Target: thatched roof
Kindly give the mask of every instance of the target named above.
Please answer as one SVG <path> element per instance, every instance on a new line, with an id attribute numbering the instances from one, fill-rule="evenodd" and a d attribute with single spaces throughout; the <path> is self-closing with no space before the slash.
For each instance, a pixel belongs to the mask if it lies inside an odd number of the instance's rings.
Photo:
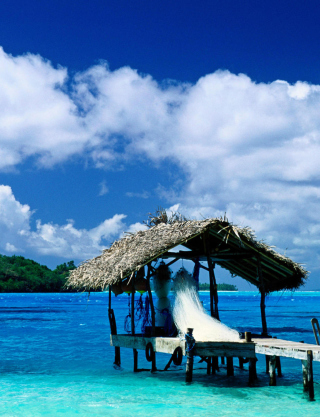
<path id="1" fill-rule="evenodd" d="M 155 225 L 146 230 L 127 235 L 117 241 L 108 249 L 104 250 L 102 254 L 84 263 L 71 272 L 67 285 L 68 287 L 85 291 L 106 289 L 110 285 L 120 281 L 131 275 L 145 265 L 156 259 L 175 257 L 186 259 L 194 259 L 198 257 L 200 261 L 206 259 L 205 255 L 209 253 L 213 262 L 228 270 L 233 274 L 241 277 L 260 288 L 261 284 L 258 277 L 258 267 L 260 263 L 265 291 L 269 292 L 285 289 L 295 289 L 304 284 L 307 277 L 307 272 L 304 268 L 287 257 L 279 254 L 263 242 L 257 241 L 251 229 L 234 226 L 225 219 L 185 220 L 181 218 L 169 223 L 154 223 Z M 183 245 L 188 251 L 173 253 L 172 249 L 179 245 Z"/>

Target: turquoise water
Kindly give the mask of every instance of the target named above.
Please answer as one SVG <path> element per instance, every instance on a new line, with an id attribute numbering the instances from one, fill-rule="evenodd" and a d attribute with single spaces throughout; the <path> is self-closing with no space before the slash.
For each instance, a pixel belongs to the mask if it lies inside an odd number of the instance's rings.
<path id="1" fill-rule="evenodd" d="M 259 379 L 254 387 L 247 387 L 248 371 L 235 367 L 235 377 L 227 377 L 224 366 L 216 375 L 207 376 L 205 366 L 196 359 L 193 384 L 185 384 L 184 365 L 170 368 L 169 372 L 141 372 L 133 375 L 132 349 L 121 349 L 122 369 L 117 371 L 113 366 L 114 351 L 109 345 L 109 328 L 107 316 L 108 294 L 96 293 L 88 298 L 86 294 L 0 294 L 0 376 L 1 380 L 0 399 L 0 416 L 159 416 L 165 413 L 171 416 L 236 416 L 318 416 L 320 412 L 320 363 L 314 362 L 315 394 L 316 402 L 309 402 L 302 389 L 301 362 L 296 360 L 282 358 L 283 378 L 277 378 L 278 387 L 269 387 L 264 357 L 258 355 L 257 370 Z M 320 317 L 320 292 L 297 292 L 271 295 L 267 300 L 267 320 L 270 333 L 279 338 L 315 343 L 310 321 L 311 317 Z M 256 292 L 219 293 L 219 308 L 221 320 L 240 331 L 260 332 L 259 296 Z M 125 294 L 111 300 L 116 314 L 119 333 L 123 332 L 124 319 L 128 309 L 128 299 Z M 157 354 L 157 367 L 162 370 L 169 359 L 168 355 Z M 144 352 L 139 351 L 139 368 L 150 368 L 144 357 Z M 200 293 L 205 306 L 209 306 L 208 293 Z"/>

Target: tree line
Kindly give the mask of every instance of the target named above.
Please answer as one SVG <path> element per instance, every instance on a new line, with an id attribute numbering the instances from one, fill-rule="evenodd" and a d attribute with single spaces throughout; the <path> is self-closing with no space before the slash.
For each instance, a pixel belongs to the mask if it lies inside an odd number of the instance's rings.
<path id="1" fill-rule="evenodd" d="M 221 283 L 223 284 L 217 284 L 217 290 L 220 291 L 238 291 L 238 289 L 235 285 L 231 284 Z M 202 291 L 209 291 L 210 289 L 210 285 L 209 283 L 205 283 L 203 284 L 199 284 L 199 290 Z"/>
<path id="2" fill-rule="evenodd" d="M 65 291 L 64 286 L 69 275 L 69 271 L 76 268 L 73 261 L 65 263 L 59 265 L 53 270 L 32 260 L 19 256 L 10 256 L 0 255 L 0 292 L 21 292 L 58 292 Z"/>

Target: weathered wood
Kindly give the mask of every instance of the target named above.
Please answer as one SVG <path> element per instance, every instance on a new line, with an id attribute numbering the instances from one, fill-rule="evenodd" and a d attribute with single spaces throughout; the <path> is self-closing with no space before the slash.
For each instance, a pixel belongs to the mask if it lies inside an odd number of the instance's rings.
<path id="1" fill-rule="evenodd" d="M 197 251 L 183 251 L 175 252 L 169 251 L 161 255 L 162 259 L 173 258 L 191 260 L 197 258 L 201 261 L 206 261 L 208 256 L 210 256 L 211 260 L 214 262 L 224 261 L 227 262 L 232 260 L 239 259 L 239 260 L 253 257 L 255 254 L 251 252 L 246 251 L 226 252 L 211 252 L 207 254 L 201 253 Z"/>
<path id="2" fill-rule="evenodd" d="M 116 322 L 115 318 L 114 311 L 111 307 L 111 286 L 109 286 L 108 309 L 108 315 L 110 327 L 110 330 L 111 334 L 116 335 L 117 333 L 117 329 Z M 115 347 L 115 356 L 114 365 L 120 366 L 121 364 L 121 360 L 120 347 Z"/>
<path id="3" fill-rule="evenodd" d="M 264 281 L 262 272 L 261 261 L 260 256 L 257 256 L 257 265 L 259 281 L 259 289 L 261 294 L 260 307 L 261 312 L 262 328 L 262 335 L 267 336 L 268 332 L 267 331 L 267 326 L 265 308 L 265 295 L 266 297 L 265 290 Z"/>
<path id="4" fill-rule="evenodd" d="M 218 356 L 213 356 L 212 359 L 212 373 L 216 373 L 214 372 L 217 371 L 219 372 L 219 367 Z"/>
<path id="5" fill-rule="evenodd" d="M 266 365 L 266 374 L 269 374 L 269 363 L 270 357 L 269 355 L 265 355 Z"/>
<path id="6" fill-rule="evenodd" d="M 256 358 L 254 357 L 249 359 L 249 385 L 255 384 L 254 383 L 257 378 L 256 367 Z"/>
<path id="7" fill-rule="evenodd" d="M 233 357 L 227 357 L 227 375 L 230 376 L 234 376 L 234 370 L 233 361 Z"/>
<path id="8" fill-rule="evenodd" d="M 155 352 L 167 353 L 172 354 L 177 347 L 181 347 L 183 355 L 185 355 L 185 342 L 178 338 L 162 337 L 146 337 L 142 335 L 136 335 L 134 336 L 126 334 L 120 335 L 110 335 L 110 342 L 111 346 L 116 346 L 128 348 L 134 348 L 140 350 L 145 350 L 148 343 L 151 343 Z"/>
<path id="9" fill-rule="evenodd" d="M 269 361 L 269 376 L 270 374 L 269 386 L 276 386 L 276 357 L 274 356 L 270 356 Z"/>
<path id="10" fill-rule="evenodd" d="M 110 326 L 110 330 L 112 335 L 117 335 L 117 329 L 114 312 L 111 308 L 108 310 L 108 314 Z M 121 364 L 121 358 L 120 351 L 120 347 L 115 347 L 115 359 L 114 364 L 118 366 L 122 365 Z"/>
<path id="11" fill-rule="evenodd" d="M 149 301 L 151 312 L 151 318 L 152 328 L 151 335 L 154 336 L 155 336 L 155 311 L 152 294 L 150 283 L 151 271 L 151 266 L 152 265 L 148 264 L 147 271 L 147 286 Z"/>
<path id="12" fill-rule="evenodd" d="M 133 349 L 134 365 L 134 372 L 138 372 L 138 351 L 135 349 Z"/>
<path id="13" fill-rule="evenodd" d="M 173 356 L 172 354 L 167 364 L 164 369 L 164 371 L 167 371 L 171 365 L 171 364 L 173 360 Z"/>
<path id="14" fill-rule="evenodd" d="M 247 342 L 251 342 L 251 332 L 245 332 L 245 341 Z"/>
<path id="15" fill-rule="evenodd" d="M 308 379 L 308 384 L 309 398 L 310 400 L 314 400 L 314 392 L 313 373 L 313 355 L 311 350 L 308 350 L 307 353 L 307 361 L 308 367 L 307 365 Z"/>
<path id="16" fill-rule="evenodd" d="M 240 369 L 244 369 L 244 365 L 243 367 L 244 362 L 244 358 L 242 357 L 238 357 L 239 361 L 239 367 Z"/>
<path id="17" fill-rule="evenodd" d="M 134 318 L 135 314 L 134 310 L 135 296 L 134 279 L 134 277 L 133 277 L 131 297 L 131 334 L 134 335 L 135 335 L 135 322 Z"/>
<path id="18" fill-rule="evenodd" d="M 278 377 L 282 377 L 283 375 L 282 376 L 281 363 L 280 356 L 276 356 L 276 363 L 277 375 Z"/>
<path id="19" fill-rule="evenodd" d="M 320 329 L 318 321 L 316 318 L 312 318 L 311 321 L 313 331 L 316 341 L 317 345 L 319 345 L 319 340 L 318 335 L 320 335 Z"/>
<path id="20" fill-rule="evenodd" d="M 307 360 L 307 351 L 312 349 L 313 355 L 313 361 L 320 361 L 320 346 L 298 342 L 294 342 L 280 339 L 269 338 L 263 339 L 252 339 L 255 344 L 255 349 L 256 353 L 272 356 L 280 356 L 289 357 L 302 360 Z"/>
<path id="21" fill-rule="evenodd" d="M 192 382 L 193 368 L 193 358 L 194 352 L 193 354 L 194 346 L 193 329 L 188 327 L 186 335 L 186 353 L 187 357 L 186 372 L 186 382 Z"/>
<path id="22" fill-rule="evenodd" d="M 217 286 L 215 277 L 214 272 L 214 268 L 215 264 L 212 261 L 210 254 L 211 249 L 210 246 L 209 233 L 204 234 L 204 252 L 207 258 L 207 262 L 209 271 L 210 295 L 210 309 L 211 317 L 213 317 L 219 320 L 218 303 L 218 297 Z"/>
<path id="23" fill-rule="evenodd" d="M 211 373 L 211 357 L 208 357 L 207 360 L 207 375 L 210 375 Z"/>
<path id="24" fill-rule="evenodd" d="M 308 361 L 306 360 L 302 360 L 302 367 L 303 385 L 303 390 L 307 392 L 308 390 L 309 392 L 308 375 Z"/>
<path id="25" fill-rule="evenodd" d="M 238 356 L 247 357 L 255 357 L 255 350 L 254 343 L 236 342 L 196 342 L 194 350 L 194 356 L 210 356 L 219 357 L 217 356 L 230 357 Z"/>

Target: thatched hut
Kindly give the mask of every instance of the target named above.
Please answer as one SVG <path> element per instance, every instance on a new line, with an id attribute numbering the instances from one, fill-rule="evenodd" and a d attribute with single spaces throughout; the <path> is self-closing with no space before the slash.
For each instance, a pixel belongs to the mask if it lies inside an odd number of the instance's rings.
<path id="1" fill-rule="evenodd" d="M 199 260 L 207 264 L 200 267 L 208 271 L 210 280 L 211 310 L 211 316 L 219 318 L 218 307 L 218 296 L 214 268 L 216 264 L 256 286 L 261 294 L 262 333 L 267 335 L 267 327 L 265 313 L 265 295 L 273 291 L 286 290 L 294 290 L 303 285 L 307 277 L 307 272 L 302 266 L 285 256 L 278 253 L 265 243 L 257 240 L 252 230 L 247 227 L 242 228 L 234 225 L 225 218 L 214 218 L 202 220 L 188 220 L 176 215 L 169 219 L 164 211 L 159 211 L 158 216 L 153 217 L 146 230 L 127 235 L 115 242 L 99 256 L 84 263 L 71 273 L 67 286 L 80 291 L 103 290 L 127 278 L 134 279 L 136 272 L 146 265 L 148 266 L 148 281 L 154 272 L 153 263 L 161 259 L 172 259 L 169 265 L 180 259 Z M 186 250 L 173 251 L 176 247 L 182 245 Z"/>

